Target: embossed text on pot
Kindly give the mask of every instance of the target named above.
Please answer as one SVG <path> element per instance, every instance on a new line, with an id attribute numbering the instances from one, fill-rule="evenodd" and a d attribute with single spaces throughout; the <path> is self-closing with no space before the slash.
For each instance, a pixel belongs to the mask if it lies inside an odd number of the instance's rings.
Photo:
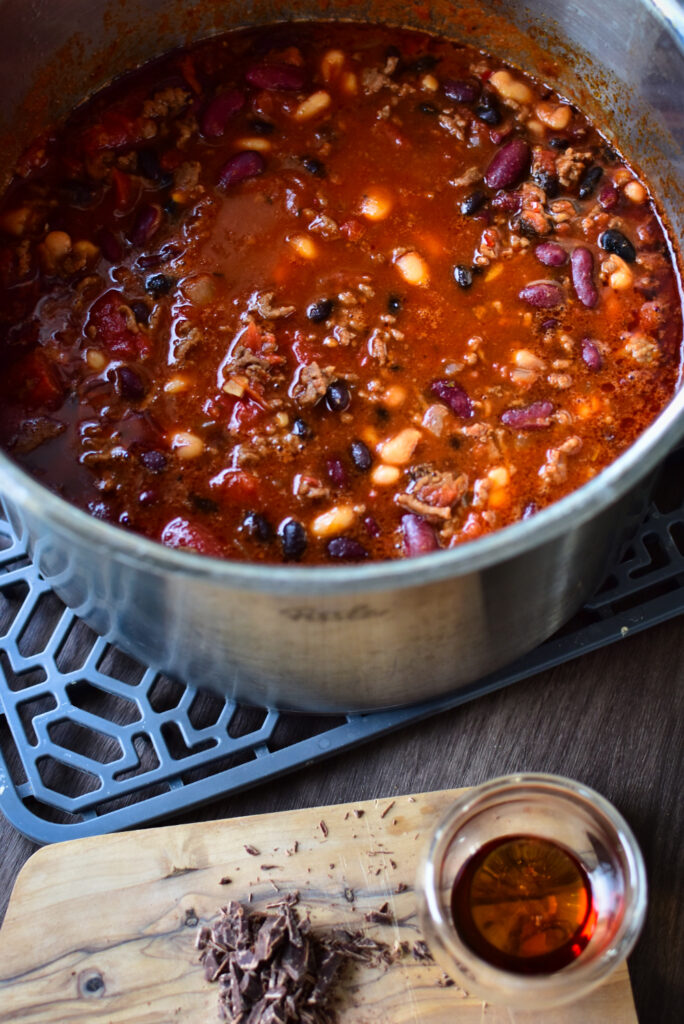
<path id="1" fill-rule="evenodd" d="M 250 702 L 320 711 L 348 711 L 396 706 L 461 688 L 534 647 L 566 620 L 599 581 L 622 525 L 638 502 L 639 487 L 663 455 L 684 435 L 684 396 L 681 392 L 635 445 L 589 485 L 529 520 L 457 549 L 418 559 L 343 568 L 272 567 L 222 562 L 167 549 L 91 518 L 49 493 L 0 454 L 0 488 L 15 528 L 26 533 L 39 566 L 65 600 L 96 629 L 139 658 L 186 680 Z M 330 2 L 323 10 L 316 0 L 286 4 L 257 0 L 249 4 L 212 0 L 3 0 L 0 4 L 0 183 L 27 139 L 116 74 L 177 45 L 241 25 L 321 17 L 382 21 L 432 30 L 488 49 L 559 87 L 612 135 L 656 188 L 676 244 L 684 237 L 684 128 L 679 109 L 684 91 L 684 11 L 674 0 L 609 0 L 604 4 L 558 0 L 435 2 L 429 9 L 419 2 Z"/>

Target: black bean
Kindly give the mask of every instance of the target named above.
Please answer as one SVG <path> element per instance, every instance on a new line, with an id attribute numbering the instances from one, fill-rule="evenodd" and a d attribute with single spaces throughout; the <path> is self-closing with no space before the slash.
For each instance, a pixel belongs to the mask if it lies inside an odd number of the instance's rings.
<path id="1" fill-rule="evenodd" d="M 305 155 L 301 161 L 304 168 L 312 175 L 321 178 L 325 178 L 327 173 L 325 166 L 321 161 L 314 157 Z"/>
<path id="2" fill-rule="evenodd" d="M 308 307 L 306 316 L 309 320 L 315 323 L 320 323 L 328 319 L 334 308 L 334 301 L 328 298 L 324 298 L 316 301 Z"/>
<path id="3" fill-rule="evenodd" d="M 549 138 L 548 142 L 549 146 L 560 151 L 563 151 L 569 147 L 570 143 L 570 139 L 559 135 L 556 135 Z"/>
<path id="4" fill-rule="evenodd" d="M 306 531 L 302 524 L 294 519 L 287 519 L 281 525 L 279 530 L 283 554 L 286 561 L 299 561 L 304 553 L 306 549 L 308 542 Z"/>
<path id="5" fill-rule="evenodd" d="M 485 93 L 481 98 L 479 103 L 474 109 L 475 116 L 486 124 L 492 126 L 498 125 L 501 121 L 501 114 L 495 99 L 491 94 Z"/>
<path id="6" fill-rule="evenodd" d="M 432 55 L 426 54 L 417 59 L 410 64 L 406 66 L 406 70 L 415 72 L 417 74 L 424 74 L 433 70 L 439 61 L 439 59 Z"/>
<path id="7" fill-rule="evenodd" d="M 588 198 L 593 192 L 603 174 L 603 168 L 598 165 L 592 165 L 586 171 L 580 181 L 579 186 L 579 197 L 583 199 Z"/>
<path id="8" fill-rule="evenodd" d="M 389 410 L 385 407 L 381 405 L 377 405 L 375 408 L 375 415 L 379 422 L 384 423 L 388 423 L 391 417 Z"/>
<path id="9" fill-rule="evenodd" d="M 337 412 L 345 411 L 349 406 L 351 402 L 351 394 L 347 385 L 344 381 L 339 379 L 330 383 L 326 392 L 326 403 L 330 411 Z"/>
<path id="10" fill-rule="evenodd" d="M 130 308 L 134 315 L 137 322 L 141 324 L 146 325 L 149 321 L 151 311 L 146 302 L 142 300 L 135 300 L 130 303 Z"/>
<path id="11" fill-rule="evenodd" d="M 173 180 L 172 176 L 163 170 L 159 161 L 158 155 L 154 149 L 150 148 L 143 148 L 137 152 L 137 169 L 139 174 L 148 179 L 157 183 L 162 187 L 168 186 Z"/>
<path id="12" fill-rule="evenodd" d="M 215 514 L 219 511 L 219 505 L 211 498 L 196 494 L 191 494 L 190 499 L 193 505 L 197 510 L 206 515 Z"/>
<path id="13" fill-rule="evenodd" d="M 64 198 L 65 204 L 83 209 L 92 205 L 96 199 L 97 191 L 95 187 L 79 180 L 69 180 L 60 185 L 60 191 Z"/>
<path id="14" fill-rule="evenodd" d="M 271 524 L 262 514 L 252 511 L 248 512 L 243 521 L 243 526 L 249 536 L 253 539 L 266 543 L 272 540 L 275 533 Z"/>
<path id="15" fill-rule="evenodd" d="M 481 208 L 486 198 L 484 192 L 478 189 L 473 191 L 463 199 L 460 205 L 460 212 L 465 216 L 471 216 Z"/>
<path id="16" fill-rule="evenodd" d="M 546 171 L 540 170 L 535 172 L 532 176 L 536 184 L 546 192 L 547 198 L 553 199 L 557 197 L 559 193 L 559 182 L 556 174 Z"/>
<path id="17" fill-rule="evenodd" d="M 275 130 L 275 125 L 268 121 L 258 118 L 254 118 L 249 122 L 252 130 L 258 135 L 271 135 Z"/>
<path id="18" fill-rule="evenodd" d="M 296 436 L 304 438 L 310 438 L 313 433 L 309 425 L 301 418 L 298 418 L 294 421 L 292 430 Z"/>
<path id="19" fill-rule="evenodd" d="M 473 274 L 471 268 L 465 265 L 455 265 L 453 272 L 454 278 L 457 284 L 462 288 L 466 289 L 471 287 L 473 282 Z"/>
<path id="20" fill-rule="evenodd" d="M 368 557 L 368 551 L 357 541 L 351 538 L 345 537 L 338 537 L 330 540 L 327 545 L 327 552 L 331 558 L 347 561 L 360 561 Z"/>
<path id="21" fill-rule="evenodd" d="M 479 83 L 468 81 L 448 79 L 443 84 L 444 93 L 450 99 L 456 102 L 463 103 L 472 103 L 477 99 L 480 93 L 480 87 Z"/>
<path id="22" fill-rule="evenodd" d="M 175 217 L 181 209 L 181 205 L 172 198 L 168 197 L 163 204 L 162 209 L 169 217 Z"/>
<path id="23" fill-rule="evenodd" d="M 636 257 L 636 249 L 626 236 L 616 229 L 608 229 L 599 236 L 599 244 L 604 250 L 621 258 L 626 262 L 631 263 L 635 261 Z"/>
<path id="24" fill-rule="evenodd" d="M 163 452 L 156 450 L 148 450 L 140 453 L 139 459 L 142 463 L 150 472 L 157 473 L 161 472 L 167 467 L 167 457 Z"/>
<path id="25" fill-rule="evenodd" d="M 418 105 L 418 111 L 424 114 L 432 116 L 436 116 L 439 112 L 438 108 L 432 104 L 428 102 L 423 102 Z"/>
<path id="26" fill-rule="evenodd" d="M 147 279 L 145 285 L 145 290 L 155 298 L 158 298 L 169 293 L 174 287 L 176 283 L 176 278 L 163 274 L 155 274 Z"/>
<path id="27" fill-rule="evenodd" d="M 366 472 L 371 468 L 372 462 L 372 456 L 369 449 L 363 441 L 359 440 L 355 440 L 351 442 L 350 451 L 352 459 L 356 468 L 362 472 Z"/>
<path id="28" fill-rule="evenodd" d="M 387 306 L 390 313 L 395 314 L 399 313 L 402 309 L 402 300 L 399 296 L 395 295 L 389 295 Z"/>

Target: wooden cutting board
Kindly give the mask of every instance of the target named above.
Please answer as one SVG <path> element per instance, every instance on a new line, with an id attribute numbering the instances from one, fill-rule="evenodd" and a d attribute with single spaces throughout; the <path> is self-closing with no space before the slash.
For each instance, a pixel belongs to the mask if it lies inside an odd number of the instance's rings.
<path id="1" fill-rule="evenodd" d="M 390 944 L 406 938 L 412 948 L 418 938 L 414 879 L 430 833 L 458 790 L 226 820 L 166 827 L 77 840 L 43 848 L 33 855 L 18 877 L 0 936 L 0 1023 L 9 1024 L 79 1024 L 86 1021 L 113 1024 L 205 1024 L 217 1018 L 217 986 L 206 983 L 194 944 L 197 923 L 208 923 L 229 899 L 251 900 L 255 909 L 277 898 L 276 891 L 300 890 L 302 909 L 309 910 L 314 926 L 359 929 Z M 340 990 L 339 1024 L 486 1024 L 526 1019 L 482 1004 L 454 987 L 444 987 L 441 969 L 407 956 L 385 968 L 354 965 Z M 538 1018 L 547 1024 L 637 1024 L 627 970 L 624 964 L 602 987 L 579 1004 Z M 397 924 L 371 925 L 363 915 L 388 901 Z"/>

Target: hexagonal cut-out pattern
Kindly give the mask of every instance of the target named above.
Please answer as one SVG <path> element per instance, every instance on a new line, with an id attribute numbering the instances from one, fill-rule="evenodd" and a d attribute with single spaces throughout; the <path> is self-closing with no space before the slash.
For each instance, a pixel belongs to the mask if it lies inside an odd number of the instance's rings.
<path id="1" fill-rule="evenodd" d="M 64 607 L 26 557 L 26 549 L 0 517 L 0 768 L 9 782 L 0 793 L 0 807 L 20 830 L 42 842 L 130 827 L 188 808 L 212 796 L 241 789 L 409 723 L 577 655 L 584 648 L 619 637 L 623 609 L 639 607 L 644 625 L 684 612 L 684 487 L 672 483 L 681 479 L 684 448 L 668 459 L 642 520 L 635 519 L 627 530 L 622 552 L 591 601 L 552 640 L 517 663 L 463 692 L 407 709 L 376 714 L 325 716 L 299 715 L 243 706 L 152 672 L 107 643 Z"/>

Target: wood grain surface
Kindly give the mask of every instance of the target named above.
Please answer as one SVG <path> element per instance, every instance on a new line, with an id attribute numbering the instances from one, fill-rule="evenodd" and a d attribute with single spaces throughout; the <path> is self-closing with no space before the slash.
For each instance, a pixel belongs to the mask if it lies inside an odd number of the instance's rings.
<path id="1" fill-rule="evenodd" d="M 233 797 L 220 799 L 175 820 L 190 821 L 262 813 L 479 783 L 492 776 L 520 770 L 538 770 L 570 775 L 594 787 L 615 803 L 633 827 L 644 853 L 650 884 L 650 905 L 645 930 L 630 960 L 630 971 L 640 1024 L 673 1024 L 680 1021 L 684 995 L 684 803 L 682 799 L 682 741 L 684 734 L 684 629 L 679 619 L 578 660 L 367 745 Z M 0 819 L 0 914 L 5 908 L 15 876 L 35 846 Z M 36 935 L 42 926 L 39 917 L 35 922 Z"/>
<path id="2" fill-rule="evenodd" d="M 62 843 L 38 851 L 19 875 L 0 936 L 0 1024 L 97 1024 L 167 1024 L 175 1019 L 202 1024 L 216 1012 L 217 988 L 205 982 L 194 941 L 198 923 L 207 924 L 230 898 L 252 901 L 253 909 L 262 910 L 286 892 L 301 892 L 301 910 L 310 914 L 314 929 L 362 931 L 391 946 L 405 941 L 409 951 L 421 937 L 414 883 L 428 838 L 459 789 L 221 821 L 171 826 Z M 350 965 L 336 991 L 339 1024 L 481 1024 L 482 1002 L 456 986 L 444 987 L 442 969 L 408 953 L 388 965 Z M 580 1003 L 534 1017 L 538 1024 L 636 1024 L 627 970 L 624 964 L 598 989 Z M 393 923 L 370 923 L 365 915 L 388 904 Z"/>

